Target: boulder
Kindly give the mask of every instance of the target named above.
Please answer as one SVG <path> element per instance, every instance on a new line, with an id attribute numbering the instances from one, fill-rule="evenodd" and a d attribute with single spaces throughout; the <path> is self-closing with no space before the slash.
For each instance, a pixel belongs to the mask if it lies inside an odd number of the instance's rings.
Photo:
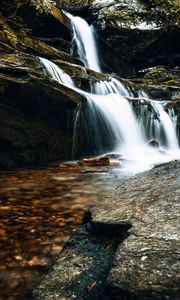
<path id="1" fill-rule="evenodd" d="M 148 142 L 148 145 L 154 147 L 155 148 L 159 148 L 159 142 L 156 140 L 152 140 Z"/>

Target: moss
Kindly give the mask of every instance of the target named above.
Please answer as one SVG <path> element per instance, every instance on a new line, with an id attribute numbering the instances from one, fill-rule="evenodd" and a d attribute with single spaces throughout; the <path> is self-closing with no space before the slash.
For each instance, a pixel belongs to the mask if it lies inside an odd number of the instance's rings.
<path id="1" fill-rule="evenodd" d="M 31 5 L 35 7 L 36 11 L 40 14 L 45 13 L 49 13 L 51 11 L 51 7 L 52 5 L 56 5 L 56 3 L 52 0 L 29 0 L 30 4 Z"/>
<path id="2" fill-rule="evenodd" d="M 132 23 L 135 25 L 141 22 L 142 20 L 142 18 L 137 14 L 133 11 L 126 9 L 121 9 L 117 7 L 112 8 L 114 9 L 108 9 L 104 11 L 103 12 L 103 18 L 104 18 L 112 23 L 117 22 L 126 23 L 126 25 L 132 25 Z"/>
<path id="3" fill-rule="evenodd" d="M 153 9 L 155 14 L 161 18 L 162 20 L 166 20 L 168 22 L 167 25 L 173 23 L 173 24 L 177 22 L 178 24 L 180 21 L 180 9 L 179 0 L 148 0 L 149 4 L 151 5 Z"/>

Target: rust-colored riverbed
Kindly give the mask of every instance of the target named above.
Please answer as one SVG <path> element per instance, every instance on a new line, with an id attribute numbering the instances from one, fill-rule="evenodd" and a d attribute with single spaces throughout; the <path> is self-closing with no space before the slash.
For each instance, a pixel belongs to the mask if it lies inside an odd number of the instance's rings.
<path id="1" fill-rule="evenodd" d="M 54 164 L 47 167 L 37 168 L 24 168 L 8 171 L 0 171 L 0 274 L 0 300 L 22 300 L 26 299 L 33 288 L 47 271 L 54 261 L 72 232 L 81 222 L 82 214 L 89 208 L 106 192 L 109 191 L 123 180 L 118 171 L 118 167 L 113 166 L 99 167 L 79 166 L 76 164 L 68 164 L 62 165 Z"/>

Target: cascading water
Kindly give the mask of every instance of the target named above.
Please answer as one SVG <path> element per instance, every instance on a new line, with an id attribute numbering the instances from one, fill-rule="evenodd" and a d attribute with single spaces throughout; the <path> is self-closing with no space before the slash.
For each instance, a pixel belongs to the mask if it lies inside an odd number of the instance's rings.
<path id="1" fill-rule="evenodd" d="M 59 82 L 60 83 L 69 87 L 75 87 L 75 86 L 70 76 L 67 74 L 55 64 L 47 59 L 40 57 L 39 56 L 40 61 L 41 61 L 45 68 L 46 75 Z"/>
<path id="2" fill-rule="evenodd" d="M 73 150 L 78 147 L 75 142 L 78 140 L 78 133 L 75 128 L 86 128 L 85 136 L 92 135 L 91 142 L 96 151 L 91 150 L 92 154 L 99 153 L 103 153 L 110 151 L 120 155 L 121 159 L 121 171 L 127 173 L 137 173 L 151 168 L 155 164 L 165 162 L 176 158 L 180 158 L 180 153 L 174 123 L 175 117 L 172 118 L 172 110 L 170 114 L 165 111 L 161 102 L 150 100 L 144 91 L 134 91 L 122 82 L 112 77 L 107 81 L 97 81 L 91 83 L 91 94 L 76 88 L 71 78 L 53 63 L 41 58 L 41 60 L 46 69 L 46 73 L 55 80 L 71 88 L 84 95 L 87 100 L 87 111 L 78 111 L 75 118 L 75 123 L 73 143 Z M 99 63 L 92 29 L 85 21 L 78 17 L 74 17 L 67 13 L 72 23 L 74 36 L 79 55 L 88 67 L 97 71 L 100 71 Z M 134 92 L 137 96 L 136 99 L 142 100 L 146 103 L 141 106 L 137 117 L 133 110 L 133 106 L 128 100 L 134 100 Z M 156 139 L 161 147 L 157 148 L 148 145 L 148 141 L 152 139 Z M 83 123 L 78 126 L 80 119 L 83 119 Z M 148 108 L 149 104 L 153 108 L 153 112 Z M 81 116 L 85 116 L 84 120 Z"/>
<path id="3" fill-rule="evenodd" d="M 178 150 L 179 146 L 177 137 L 176 136 L 175 128 L 173 122 L 168 114 L 163 108 L 163 107 L 162 103 L 157 102 L 153 101 L 152 105 L 153 105 L 155 112 L 156 112 L 160 122 L 163 129 L 167 144 L 167 148 L 171 150 Z"/>
<path id="4" fill-rule="evenodd" d="M 97 52 L 96 48 L 95 35 L 94 29 L 92 25 L 90 27 L 86 21 L 79 17 L 75 17 L 68 13 L 65 14 L 69 17 L 71 21 L 73 32 L 73 41 L 77 47 L 77 52 L 79 57 L 83 62 L 85 66 L 95 71 L 99 72 L 101 71 Z"/>

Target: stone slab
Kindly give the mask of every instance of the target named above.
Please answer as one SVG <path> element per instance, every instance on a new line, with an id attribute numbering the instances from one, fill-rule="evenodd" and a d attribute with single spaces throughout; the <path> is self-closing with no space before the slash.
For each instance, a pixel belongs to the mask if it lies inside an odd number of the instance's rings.
<path id="1" fill-rule="evenodd" d="M 180 293 L 179 281 L 180 269 L 179 259 L 180 255 L 180 238 L 178 229 L 179 223 L 179 205 L 180 179 L 179 175 L 180 161 L 175 161 L 156 167 L 152 170 L 137 175 L 121 184 L 110 194 L 100 201 L 86 217 L 86 225 L 82 225 L 73 235 L 50 272 L 35 290 L 31 299 L 36 300 L 76 299 L 97 300 L 101 298 L 105 300 L 115 299 L 128 300 L 159 300 L 163 299 L 178 300 Z"/>

